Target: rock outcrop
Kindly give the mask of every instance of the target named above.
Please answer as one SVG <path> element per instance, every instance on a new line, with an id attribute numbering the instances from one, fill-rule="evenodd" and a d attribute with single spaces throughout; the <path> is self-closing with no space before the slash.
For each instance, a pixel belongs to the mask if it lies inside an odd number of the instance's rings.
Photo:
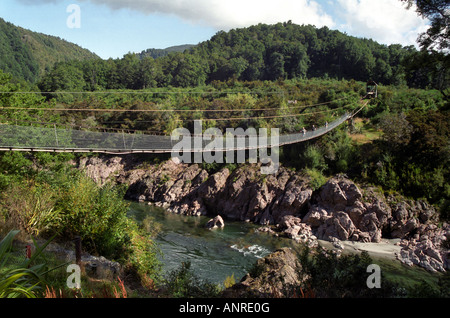
<path id="1" fill-rule="evenodd" d="M 82 253 L 81 258 L 81 265 L 84 269 L 85 272 L 89 277 L 97 279 L 109 279 L 111 280 L 116 278 L 122 274 L 123 270 L 122 266 L 117 262 L 109 260 L 102 256 L 94 256 L 87 253 Z M 68 249 L 62 246 L 55 243 L 51 243 L 44 249 L 48 252 L 52 252 L 57 257 L 66 262 L 74 264 L 76 259 L 75 252 L 73 249 Z"/>
<path id="2" fill-rule="evenodd" d="M 294 240 L 300 243 L 300 242 L 305 244 L 311 248 L 313 247 L 317 247 L 318 245 L 317 237 L 314 235 L 310 226 L 302 222 L 300 218 L 288 215 L 285 215 L 277 226 L 278 233 L 284 236 Z"/>
<path id="3" fill-rule="evenodd" d="M 237 298 L 252 297 L 256 298 L 279 297 L 283 297 L 283 293 L 290 287 L 294 287 L 300 284 L 298 273 L 301 268 L 297 255 L 290 248 L 282 248 L 267 256 L 258 260 L 252 271 L 244 276 L 240 282 L 227 289 L 223 293 L 223 297 L 228 298 Z"/>
<path id="4" fill-rule="evenodd" d="M 450 225 L 445 224 L 440 228 L 433 224 L 428 225 L 421 225 L 414 237 L 407 239 L 403 239 L 399 244 L 402 248 L 397 258 L 406 265 L 418 265 L 432 272 L 437 271 L 443 272 L 446 270 L 450 269 L 450 255 L 449 250 L 444 248 L 443 245 L 444 241 L 450 239 Z"/>
<path id="5" fill-rule="evenodd" d="M 157 166 L 150 166 L 145 169 L 138 166 L 134 169 L 120 169 L 120 159 L 109 159 L 118 168 L 102 170 L 105 163 L 99 163 L 95 161 L 88 161 L 79 166 L 96 180 L 102 180 L 115 179 L 116 182 L 128 184 L 127 199 L 141 201 L 161 206 L 175 213 L 195 216 L 213 214 L 229 219 L 247 221 L 269 225 L 278 224 L 285 215 L 298 215 L 306 209 L 313 192 L 308 186 L 308 180 L 297 175 L 292 171 L 282 168 L 277 175 L 261 176 L 258 167 L 245 165 L 233 171 L 225 168 L 211 175 L 197 164 L 188 165 L 170 160 L 164 162 Z M 91 167 L 98 164 L 97 168 Z"/>
<path id="6" fill-rule="evenodd" d="M 391 212 L 387 204 L 379 198 L 375 198 L 369 202 L 363 202 L 363 195 L 360 189 L 352 182 L 345 178 L 333 178 L 326 183 L 319 191 L 315 198 L 310 210 L 303 219 L 303 222 L 311 226 L 316 233 L 319 239 L 331 241 L 335 238 L 344 241 L 349 240 L 367 242 L 380 242 L 383 228 L 386 224 Z"/>

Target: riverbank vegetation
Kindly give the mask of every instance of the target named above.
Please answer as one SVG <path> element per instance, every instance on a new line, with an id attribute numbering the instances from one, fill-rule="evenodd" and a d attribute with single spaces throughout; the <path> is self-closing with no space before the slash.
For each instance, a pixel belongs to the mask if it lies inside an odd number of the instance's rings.
<path id="1" fill-rule="evenodd" d="M 10 173 L 16 167 L 20 166 L 20 172 L 16 171 L 12 174 L 3 175 L 1 187 L 0 204 L 0 228 L 3 236 L 12 230 L 19 230 L 18 237 L 25 242 L 34 237 L 41 239 L 52 238 L 53 242 L 69 243 L 76 237 L 81 237 L 83 251 L 95 255 L 101 255 L 109 259 L 117 261 L 125 267 L 126 272 L 147 283 L 159 280 L 160 263 L 157 258 L 159 250 L 152 240 L 152 233 L 144 230 L 127 217 L 128 203 L 123 199 L 124 191 L 116 188 L 112 185 L 101 187 L 82 173 L 64 163 L 67 157 L 59 158 L 54 155 L 52 163 L 40 169 L 33 168 L 34 163 L 22 153 L 6 153 L 2 156 L 1 165 L 2 169 Z"/>

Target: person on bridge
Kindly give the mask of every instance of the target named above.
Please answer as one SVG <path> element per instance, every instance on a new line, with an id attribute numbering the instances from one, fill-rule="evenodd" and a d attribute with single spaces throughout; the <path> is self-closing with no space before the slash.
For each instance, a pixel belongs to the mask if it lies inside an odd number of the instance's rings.
<path id="1" fill-rule="evenodd" d="M 312 125 L 312 130 L 315 131 L 316 131 L 316 129 L 315 125 Z"/>
<path id="2" fill-rule="evenodd" d="M 303 127 L 302 131 L 303 135 L 303 137 L 306 133 L 306 129 Z"/>

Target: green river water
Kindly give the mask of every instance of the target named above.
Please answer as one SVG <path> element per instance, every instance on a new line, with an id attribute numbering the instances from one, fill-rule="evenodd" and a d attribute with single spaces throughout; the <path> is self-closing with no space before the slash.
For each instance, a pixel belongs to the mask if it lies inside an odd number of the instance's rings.
<path id="1" fill-rule="evenodd" d="M 141 203 L 131 202 L 129 216 L 140 222 L 149 216 L 161 226 L 160 230 L 155 240 L 162 252 L 163 257 L 161 259 L 166 273 L 180 268 L 182 262 L 191 262 L 191 268 L 198 277 L 219 284 L 232 274 L 237 282 L 247 273 L 258 259 L 267 255 L 279 248 L 286 247 L 299 248 L 299 245 L 292 240 L 284 238 L 279 238 L 269 234 L 256 231 L 258 226 L 250 223 L 225 221 L 225 228 L 221 229 L 209 230 L 205 226 L 210 218 L 186 216 L 170 213 L 163 209 Z M 434 284 L 440 275 L 430 273 L 420 268 L 406 266 L 397 261 L 375 258 L 374 262 L 380 265 L 386 276 L 395 281 L 411 285 L 423 280 Z"/>

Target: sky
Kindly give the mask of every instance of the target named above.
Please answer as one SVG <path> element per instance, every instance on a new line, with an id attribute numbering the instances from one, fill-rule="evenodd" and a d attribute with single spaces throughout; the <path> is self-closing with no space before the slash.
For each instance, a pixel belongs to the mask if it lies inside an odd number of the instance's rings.
<path id="1" fill-rule="evenodd" d="M 219 31 L 251 26 L 260 23 L 272 24 L 290 21 L 297 24 L 309 24 L 341 31 L 356 37 L 370 38 L 382 44 L 416 45 L 417 36 L 428 28 L 428 22 L 419 17 L 414 9 L 407 10 L 404 4 L 398 0 L 225 0 L 0 0 L 0 17 L 13 24 L 33 31 L 56 36 L 79 45 L 95 53 L 104 59 L 119 58 L 130 52 L 140 52 L 149 48 L 165 48 L 170 46 L 186 44 L 196 44 L 208 40 Z"/>

